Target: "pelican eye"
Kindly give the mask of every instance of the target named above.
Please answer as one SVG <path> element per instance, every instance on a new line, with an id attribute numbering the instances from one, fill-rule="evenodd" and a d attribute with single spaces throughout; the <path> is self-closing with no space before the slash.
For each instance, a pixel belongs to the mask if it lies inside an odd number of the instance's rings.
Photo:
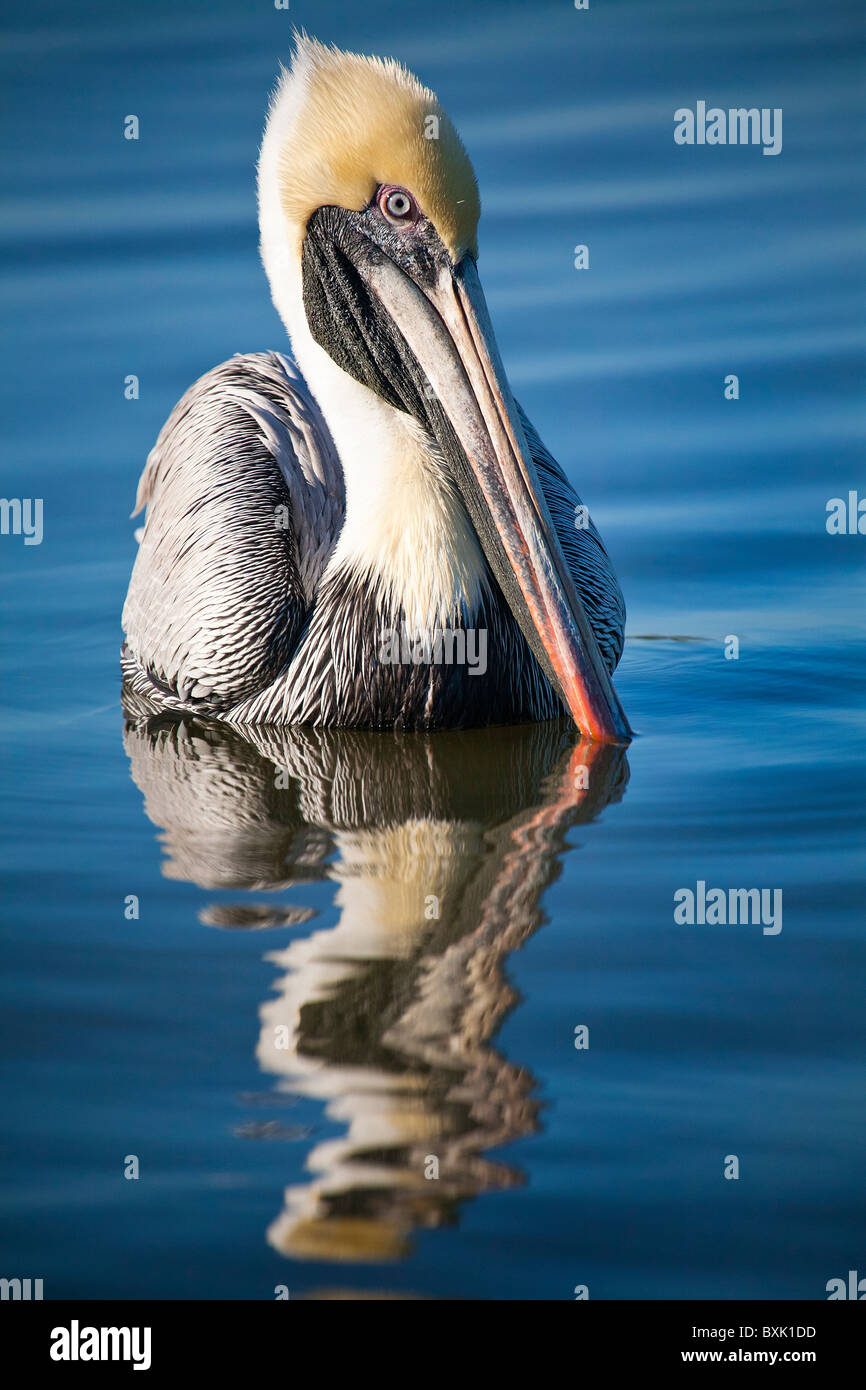
<path id="1" fill-rule="evenodd" d="M 401 187 L 386 186 L 379 189 L 377 200 L 379 208 L 386 220 L 394 226 L 403 227 L 413 224 L 418 218 L 419 212 L 417 205 L 411 194 Z"/>

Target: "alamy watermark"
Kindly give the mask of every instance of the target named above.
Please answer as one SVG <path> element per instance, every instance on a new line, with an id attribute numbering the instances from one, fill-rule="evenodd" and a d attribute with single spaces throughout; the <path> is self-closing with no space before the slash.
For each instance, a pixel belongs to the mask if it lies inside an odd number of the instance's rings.
<path id="1" fill-rule="evenodd" d="M 782 150 L 782 108 L 708 108 L 706 101 L 698 100 L 694 112 L 689 108 L 678 108 L 674 114 L 674 141 L 680 145 L 763 145 L 763 155 L 778 155 Z"/>
<path id="2" fill-rule="evenodd" d="M 764 935 L 776 935 L 782 931 L 782 889 L 754 888 L 708 889 L 705 880 L 699 880 L 694 890 L 687 888 L 678 888 L 674 893 L 674 920 L 677 924 L 698 925 L 762 925 Z"/>
<path id="3" fill-rule="evenodd" d="M 399 629 L 383 629 L 379 638 L 378 661 L 385 665 L 466 665 L 470 675 L 484 675 L 487 668 L 487 629 L 451 628 L 411 629 L 404 623 Z"/>
<path id="4" fill-rule="evenodd" d="M 43 535 L 43 499 L 0 498 L 0 535 L 24 535 L 24 545 L 38 545 L 42 543 Z"/>
<path id="5" fill-rule="evenodd" d="M 855 489 L 848 492 L 847 499 L 836 497 L 828 500 L 825 509 L 827 514 L 825 524 L 827 533 L 833 535 L 846 535 L 866 534 L 866 498 L 861 498 Z"/>
<path id="6" fill-rule="evenodd" d="M 857 1270 L 848 1270 L 847 1279 L 839 1277 L 832 1278 L 827 1282 L 825 1287 L 828 1297 L 828 1301 L 849 1300 L 862 1301 L 866 1300 L 866 1278 L 860 1278 Z"/>
<path id="7" fill-rule="evenodd" d="M 0 1278 L 0 1300 L 25 1301 L 41 1301 L 43 1297 L 43 1279 L 19 1278 L 5 1278 Z"/>
<path id="8" fill-rule="evenodd" d="M 81 1328 L 78 1319 L 73 1319 L 69 1327 L 56 1326 L 51 1333 L 50 1359 L 57 1361 L 132 1361 L 134 1371 L 150 1369 L 151 1364 L 151 1344 L 152 1330 L 148 1327 L 99 1327 L 87 1325 Z"/>

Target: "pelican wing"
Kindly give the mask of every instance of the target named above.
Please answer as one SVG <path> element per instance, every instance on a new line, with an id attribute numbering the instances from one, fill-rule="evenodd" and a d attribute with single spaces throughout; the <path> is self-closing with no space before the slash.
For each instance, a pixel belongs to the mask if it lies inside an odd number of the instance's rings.
<path id="1" fill-rule="evenodd" d="M 544 444 L 522 408 L 515 401 L 527 442 L 569 569 L 587 613 L 608 670 L 611 674 L 618 664 L 623 648 L 626 615 L 624 601 L 616 575 L 600 535 L 588 515 L 582 509 L 581 500 L 557 462 Z"/>
<path id="2" fill-rule="evenodd" d="M 313 600 L 318 582 L 342 524 L 345 503 L 342 471 L 328 428 L 300 373 L 286 357 L 276 353 L 238 355 L 207 373 L 188 390 L 167 420 L 149 457 L 138 488 L 136 512 L 146 505 L 147 516 L 123 614 L 123 673 L 128 688 L 163 709 L 183 709 L 216 716 L 270 683 L 287 664 Z"/>

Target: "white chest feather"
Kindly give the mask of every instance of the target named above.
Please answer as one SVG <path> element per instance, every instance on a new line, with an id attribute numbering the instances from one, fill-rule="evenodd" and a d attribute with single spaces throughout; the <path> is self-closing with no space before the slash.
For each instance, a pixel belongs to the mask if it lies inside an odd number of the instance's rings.
<path id="1" fill-rule="evenodd" d="M 476 610 L 487 566 L 463 503 L 432 440 L 408 414 L 395 409 L 340 369 L 312 338 L 296 304 L 286 315 L 291 327 L 294 354 L 328 421 L 344 473 L 346 492 L 346 519 L 328 566 L 329 571 L 348 565 L 360 575 L 369 576 L 392 610 L 400 606 L 411 629 L 448 626 L 455 609 Z"/>
<path id="2" fill-rule="evenodd" d="M 364 456 L 345 466 L 347 490 L 346 522 L 333 558 L 334 565 L 346 564 L 373 577 L 392 607 L 401 606 L 411 629 L 447 626 L 456 608 L 471 613 L 477 608 L 484 571 L 484 559 L 464 507 L 421 431 L 409 420 L 391 431 L 389 438 L 368 435 L 364 442 Z"/>

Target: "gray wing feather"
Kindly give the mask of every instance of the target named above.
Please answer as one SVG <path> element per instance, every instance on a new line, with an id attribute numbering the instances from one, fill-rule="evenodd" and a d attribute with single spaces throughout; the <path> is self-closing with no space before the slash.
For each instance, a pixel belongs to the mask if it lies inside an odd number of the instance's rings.
<path id="1" fill-rule="evenodd" d="M 280 354 L 237 355 L 198 380 L 172 411 L 149 457 L 137 491 L 136 511 L 147 505 L 147 517 L 123 613 L 123 672 L 129 686 L 139 695 L 152 695 L 159 706 L 217 715 L 271 682 L 288 662 L 344 516 L 344 485 L 339 460 L 323 418 L 296 367 Z"/>
<path id="2" fill-rule="evenodd" d="M 563 552 L 594 631 L 604 660 L 609 672 L 614 671 L 622 653 L 626 615 L 623 597 L 612 565 L 599 533 L 590 518 L 586 527 L 576 526 L 577 508 L 582 506 L 581 500 L 557 462 L 547 449 L 519 404 L 517 408 L 527 441 Z"/>
<path id="3" fill-rule="evenodd" d="M 245 357 L 245 363 L 255 362 L 261 378 L 254 389 L 238 388 L 235 394 L 256 422 L 282 474 L 290 496 L 293 527 L 297 543 L 298 563 L 309 605 L 343 520 L 345 504 L 343 472 L 327 426 L 317 404 L 295 364 L 281 353 Z M 288 403 L 279 399 L 285 394 L 287 382 L 291 391 Z M 264 396 L 261 388 L 266 382 L 272 394 Z M 258 366 L 258 358 L 265 358 L 262 367 Z"/>

